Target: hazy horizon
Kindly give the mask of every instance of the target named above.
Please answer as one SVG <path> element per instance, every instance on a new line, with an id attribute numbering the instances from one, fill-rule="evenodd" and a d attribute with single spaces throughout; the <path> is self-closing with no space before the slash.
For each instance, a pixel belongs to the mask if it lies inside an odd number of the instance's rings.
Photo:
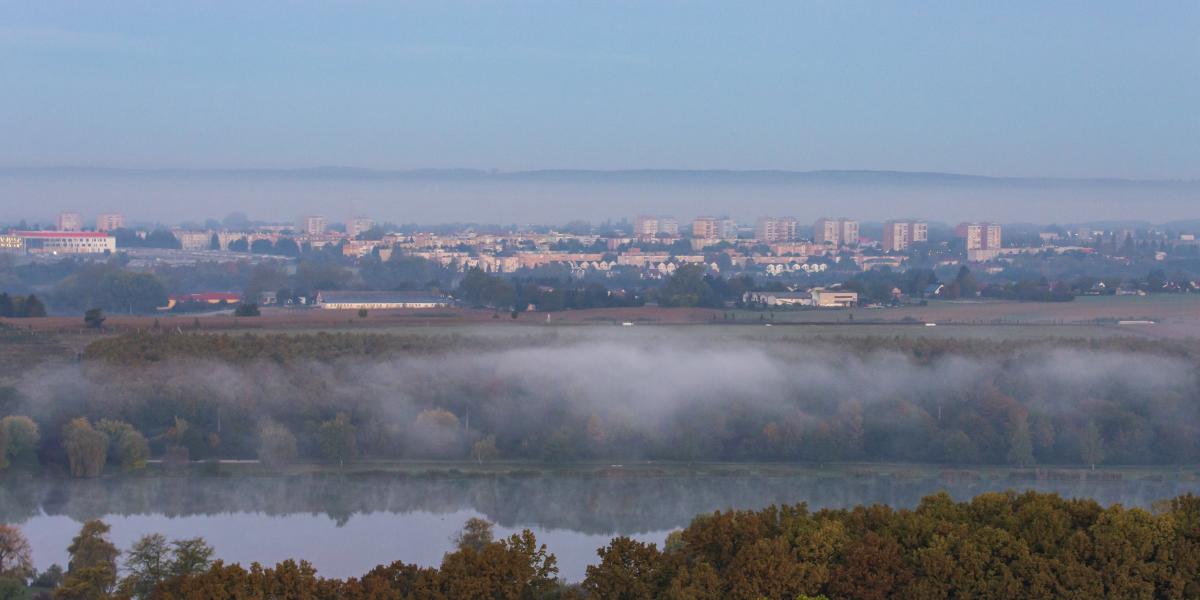
<path id="1" fill-rule="evenodd" d="M 509 224 L 559 224 L 578 219 L 597 221 L 626 219 L 642 213 L 675 215 L 682 220 L 704 214 L 725 215 L 748 223 L 758 216 L 785 215 L 814 220 L 822 216 L 846 216 L 870 222 L 904 217 L 948 222 L 985 220 L 1044 224 L 1107 221 L 1164 222 L 1199 219 L 1200 181 L 1065 180 L 988 178 L 947 174 L 867 172 L 834 173 L 724 172 L 700 171 L 654 172 L 549 171 L 528 173 L 446 172 L 232 171 L 121 171 L 60 169 L 0 170 L 0 197 L 13 200 L 0 205 L 0 222 L 52 222 L 59 210 L 77 211 L 90 218 L 99 213 L 123 212 L 130 223 L 200 221 L 238 211 L 260 221 L 293 221 L 306 214 L 320 214 L 339 222 L 361 214 L 383 221 L 426 224 L 463 222 Z"/>
<path id="2" fill-rule="evenodd" d="M 1187 76 L 1200 70 L 1200 3 L 1166 2 L 1147 7 L 1112 1 L 1042 4 L 760 2 L 749 6 L 717 2 L 484 4 L 459 2 L 359 3 L 353 9 L 305 0 L 242 5 L 134 2 L 106 6 L 50 1 L 8 7 L 0 32 L 0 71 L 9 85 L 0 100 L 0 219 L 50 219 L 60 210 L 125 212 L 132 222 L 193 220 L 241 210 L 258 219 L 285 220 L 316 212 L 338 221 L 359 213 L 394 222 L 548 223 L 628 217 L 643 212 L 689 216 L 714 213 L 747 220 L 763 214 L 789 214 L 808 219 L 835 213 L 872 221 L 896 217 L 1041 223 L 1132 219 L 1156 222 L 1200 218 L 1200 78 Z M 662 169 L 781 172 L 844 169 L 866 172 L 967 174 L 966 180 L 729 178 L 710 180 L 663 176 Z M 539 169 L 612 171 L 651 170 L 651 176 L 618 179 L 493 176 Z M 346 169 L 478 169 L 488 177 L 389 177 L 331 172 Z M 317 169 L 316 173 L 247 174 L 263 169 Z M 96 173 L 96 168 L 132 170 L 124 174 Z M 209 170 L 237 172 L 211 178 Z"/>

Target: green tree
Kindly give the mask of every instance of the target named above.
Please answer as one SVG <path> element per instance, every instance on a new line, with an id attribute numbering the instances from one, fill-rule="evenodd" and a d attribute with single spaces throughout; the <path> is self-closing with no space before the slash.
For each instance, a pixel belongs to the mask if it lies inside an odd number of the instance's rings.
<path id="1" fill-rule="evenodd" d="M 45 317 L 47 313 L 45 306 L 35 295 L 31 294 L 24 299 L 21 305 L 20 316 L 25 317 Z"/>
<path id="2" fill-rule="evenodd" d="M 5 438 L 5 456 L 0 458 L 0 463 L 4 463 L 6 458 L 11 464 L 30 466 L 37 464 L 37 450 L 40 439 L 39 428 L 33 420 L 25 416 L 11 415 L 0 419 L 0 437 Z"/>
<path id="3" fill-rule="evenodd" d="M 1032 441 L 1027 416 L 1023 414 L 1014 417 L 1009 437 L 1009 449 L 1007 455 L 1007 463 L 1023 467 L 1034 464 Z"/>
<path id="4" fill-rule="evenodd" d="M 169 548 L 166 538 L 162 534 L 154 533 L 142 537 L 135 542 L 125 554 L 124 568 L 127 575 L 120 581 L 120 592 L 136 598 L 147 598 L 158 584 L 170 576 L 170 567 Z"/>
<path id="5" fill-rule="evenodd" d="M 295 437 L 287 427 L 273 420 L 267 420 L 260 429 L 260 441 L 258 455 L 261 462 L 267 465 L 276 466 L 288 463 L 294 460 L 297 455 L 297 443 Z"/>
<path id="6" fill-rule="evenodd" d="M 98 329 L 102 327 L 105 319 L 101 308 L 91 308 L 84 312 L 84 322 L 87 327 L 95 329 Z"/>
<path id="7" fill-rule="evenodd" d="M 344 413 L 338 413 L 334 419 L 323 422 L 320 426 L 318 431 L 322 453 L 327 459 L 337 461 L 339 465 L 344 465 L 345 461 L 354 458 L 357 454 L 356 428 L 351 422 L 348 415 Z"/>
<path id="8" fill-rule="evenodd" d="M 109 441 L 108 436 L 94 429 L 86 418 L 81 417 L 73 420 L 63 427 L 63 446 L 67 453 L 71 476 L 76 477 L 96 477 L 100 475 L 106 460 Z"/>
<path id="9" fill-rule="evenodd" d="M 481 464 L 486 461 L 494 460 L 498 455 L 494 433 L 489 435 L 476 441 L 472 444 L 471 455 Z"/>
<path id="10" fill-rule="evenodd" d="M 463 527 L 451 540 L 456 548 L 460 550 L 470 549 L 478 553 L 486 546 L 494 541 L 493 524 L 485 519 L 472 517 L 465 523 Z"/>
<path id="11" fill-rule="evenodd" d="M 109 441 L 108 452 L 109 461 L 118 464 L 125 472 L 144 468 L 149 457 L 149 446 L 146 438 L 131 425 L 121 421 L 102 419 L 97 423 L 96 428 L 107 436 Z"/>
<path id="12" fill-rule="evenodd" d="M 172 541 L 172 558 L 168 568 L 172 577 L 184 577 L 198 574 L 209 569 L 212 564 L 212 557 L 215 550 L 201 537 Z"/>
<path id="13" fill-rule="evenodd" d="M 1082 460 L 1094 470 L 1097 463 L 1102 462 L 1104 458 L 1103 439 L 1099 429 L 1094 421 L 1089 421 L 1083 431 L 1080 440 L 1080 451 Z"/>
<path id="14" fill-rule="evenodd" d="M 236 307 L 234 314 L 239 317 L 256 317 L 261 315 L 258 305 L 255 303 L 241 303 Z"/>

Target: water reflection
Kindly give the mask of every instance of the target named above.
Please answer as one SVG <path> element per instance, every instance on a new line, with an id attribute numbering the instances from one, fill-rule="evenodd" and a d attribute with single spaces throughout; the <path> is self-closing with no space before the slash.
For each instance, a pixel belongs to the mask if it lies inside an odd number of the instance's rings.
<path id="1" fill-rule="evenodd" d="M 1091 497 L 1102 503 L 1149 507 L 1154 501 L 1187 493 L 1200 493 L 1200 482 L 1189 472 L 1134 477 L 1117 473 L 1073 474 L 1070 479 L 1035 479 L 1007 474 L 982 478 L 965 472 L 891 473 L 802 472 L 783 475 L 666 476 L 645 474 L 430 477 L 398 476 L 393 474 L 268 477 L 164 477 L 79 481 L 48 479 L 7 479 L 0 488 L 0 521 L 20 524 L 31 540 L 39 568 L 66 561 L 65 549 L 83 519 L 102 518 L 112 524 L 114 541 L 124 549 L 140 535 L 159 530 L 170 537 L 205 536 L 217 548 L 219 557 L 231 561 L 272 563 L 287 557 L 310 559 L 324 575 L 341 577 L 360 574 L 374 565 L 396 559 L 434 566 L 449 547 L 449 536 L 470 516 L 482 516 L 497 523 L 502 534 L 529 527 L 559 556 L 563 576 L 578 581 L 597 549 L 614 535 L 628 535 L 660 543 L 668 530 L 685 526 L 695 514 L 728 508 L 758 508 L 771 504 L 806 502 L 813 509 L 878 503 L 910 508 L 924 496 L 943 488 L 961 500 L 985 491 L 1016 488 L 1052 491 L 1070 497 Z"/>

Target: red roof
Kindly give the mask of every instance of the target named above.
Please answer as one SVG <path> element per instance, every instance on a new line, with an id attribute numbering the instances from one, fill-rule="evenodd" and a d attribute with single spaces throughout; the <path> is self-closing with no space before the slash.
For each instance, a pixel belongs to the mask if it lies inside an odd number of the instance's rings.
<path id="1" fill-rule="evenodd" d="M 10 235 L 26 238 L 104 238 L 113 237 L 106 233 L 100 232 L 81 231 L 79 232 L 55 231 L 13 231 Z"/>

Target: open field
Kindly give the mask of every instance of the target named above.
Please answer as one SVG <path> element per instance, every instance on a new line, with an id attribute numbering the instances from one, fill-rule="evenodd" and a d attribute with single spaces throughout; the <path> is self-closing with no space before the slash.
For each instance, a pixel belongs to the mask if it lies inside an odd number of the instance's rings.
<path id="1" fill-rule="evenodd" d="M 1032 303 L 997 301 L 934 301 L 925 306 L 875 309 L 746 311 L 697 308 L 636 307 L 561 311 L 552 313 L 522 313 L 514 320 L 508 313 L 458 308 L 377 310 L 362 319 L 352 310 L 309 310 L 265 309 L 261 317 L 235 317 L 230 314 L 202 315 L 108 316 L 104 332 L 85 331 L 81 317 L 54 317 L 27 319 L 0 319 L 0 323 L 25 331 L 89 335 L 158 328 L 175 330 L 232 331 L 342 330 L 371 329 L 517 327 L 573 325 L 613 326 L 628 322 L 637 325 L 766 325 L 814 328 L 810 333 L 888 335 L 922 335 L 957 335 L 977 327 L 1034 328 L 1043 335 L 1048 326 L 1063 326 L 1052 334 L 1067 337 L 1086 337 L 1116 335 L 1143 335 L 1157 337 L 1200 337 L 1200 295 L 1161 295 L 1157 296 L 1084 297 L 1067 303 Z M 1116 325 L 1119 320 L 1155 320 L 1155 325 Z M 955 334 L 927 331 L 924 322 L 955 330 Z M 1000 335 L 1022 335 L 1017 329 Z"/>

